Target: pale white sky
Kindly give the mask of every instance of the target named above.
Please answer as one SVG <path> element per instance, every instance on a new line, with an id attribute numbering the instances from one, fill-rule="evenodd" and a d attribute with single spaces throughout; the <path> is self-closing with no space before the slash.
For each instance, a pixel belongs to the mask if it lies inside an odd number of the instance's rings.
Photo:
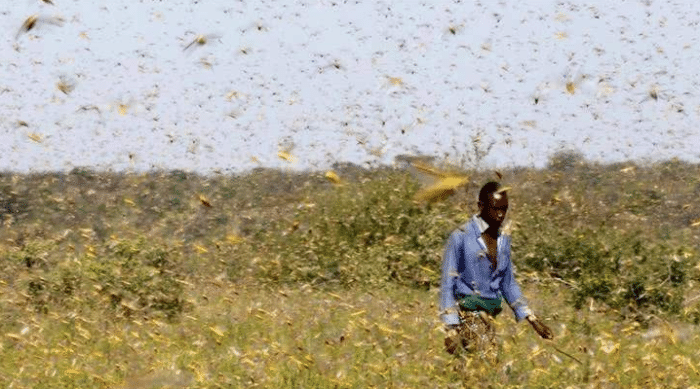
<path id="1" fill-rule="evenodd" d="M 700 132 L 695 129 L 700 111 L 698 84 L 700 2 L 622 1 L 481 1 L 178 1 L 119 1 L 55 0 L 55 7 L 32 0 L 7 1 L 0 14 L 0 170 L 30 171 L 69 170 L 77 166 L 116 170 L 180 169 L 201 172 L 238 172 L 258 166 L 323 169 L 338 161 L 362 164 L 391 163 L 397 154 L 420 153 L 455 160 L 474 159 L 473 142 L 477 138 L 482 149 L 493 145 L 481 164 L 497 166 L 542 166 L 556 150 L 575 149 L 594 161 L 681 159 L 699 162 Z M 16 37 L 24 20 L 34 13 L 41 16 L 35 28 Z M 278 150 L 292 146 L 293 164 L 276 157 Z M 198 34 L 208 35 L 208 43 L 184 49 Z M 67 95 L 56 87 L 62 79 L 75 88 Z M 64 20 L 60 26 L 48 22 L 59 16 Z"/>

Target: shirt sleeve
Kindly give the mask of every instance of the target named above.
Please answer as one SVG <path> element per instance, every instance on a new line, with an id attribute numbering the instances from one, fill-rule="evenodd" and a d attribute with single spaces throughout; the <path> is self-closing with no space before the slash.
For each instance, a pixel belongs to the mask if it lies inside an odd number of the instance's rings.
<path id="1" fill-rule="evenodd" d="M 531 310 L 529 309 L 527 301 L 523 295 L 519 286 L 515 279 L 513 267 L 510 255 L 510 241 L 507 242 L 508 246 L 504 252 L 507 257 L 507 264 L 502 281 L 501 288 L 502 293 L 506 301 L 513 310 L 516 320 L 519 321 L 531 314 Z"/>
<path id="2" fill-rule="evenodd" d="M 461 256 L 463 256 L 463 240 L 457 230 L 451 234 L 445 249 L 443 259 L 442 278 L 440 294 L 440 312 L 443 322 L 447 325 L 456 325 L 460 323 L 458 312 L 458 305 L 454 295 L 454 291 L 455 281 L 459 278 L 458 265 Z"/>

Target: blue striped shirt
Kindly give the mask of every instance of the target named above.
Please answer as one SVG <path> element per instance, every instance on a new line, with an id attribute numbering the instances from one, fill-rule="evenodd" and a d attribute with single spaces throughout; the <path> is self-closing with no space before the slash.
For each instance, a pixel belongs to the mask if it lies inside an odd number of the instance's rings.
<path id="1" fill-rule="evenodd" d="M 487 247 L 481 235 L 488 228 L 488 224 L 476 214 L 471 220 L 452 232 L 446 246 L 443 260 L 442 279 L 440 303 L 441 315 L 443 322 L 448 325 L 455 325 L 460 323 L 457 299 L 467 295 L 476 295 L 486 298 L 498 298 L 503 297 L 512 309 L 518 321 L 528 316 L 531 312 L 523 295 L 513 275 L 513 267 L 511 261 L 511 239 L 509 235 L 499 233 L 497 241 L 497 267 L 493 271 L 491 263 L 487 256 Z"/>

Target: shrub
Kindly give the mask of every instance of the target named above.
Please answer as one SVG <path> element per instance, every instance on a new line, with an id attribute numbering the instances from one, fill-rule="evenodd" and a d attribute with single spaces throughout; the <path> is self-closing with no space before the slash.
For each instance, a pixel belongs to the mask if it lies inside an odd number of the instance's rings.
<path id="1" fill-rule="evenodd" d="M 585 161 L 583 154 L 578 151 L 572 150 L 565 150 L 554 153 L 550 158 L 547 165 L 548 169 L 556 171 L 571 171 L 576 167 L 583 164 Z"/>
<path id="2" fill-rule="evenodd" d="M 118 316 L 131 316 L 137 314 L 145 316 L 162 315 L 169 319 L 174 319 L 185 307 L 182 284 L 178 280 L 181 276 L 175 263 L 172 259 L 173 253 L 167 246 L 147 243 L 145 239 L 113 241 L 109 251 L 102 255 L 89 253 L 78 259 L 61 258 L 48 262 L 46 258 L 51 250 L 55 250 L 56 246 L 53 242 L 31 241 L 21 250 L 10 254 L 7 261 L 12 268 L 5 269 L 13 274 L 22 274 L 14 283 L 23 291 L 30 305 L 39 313 L 47 313 L 61 307 L 77 308 L 86 303 L 101 309 L 100 303 L 106 299 L 109 303 L 108 311 Z"/>
<path id="3" fill-rule="evenodd" d="M 444 204 L 431 207 L 416 203 L 411 199 L 418 187 L 406 174 L 395 174 L 382 180 L 371 180 L 345 187 L 332 188 L 316 198 L 318 202 L 311 208 L 303 208 L 295 215 L 301 228 L 290 232 L 290 221 L 280 223 L 262 238 L 261 249 L 276 254 L 269 264 L 262 264 L 259 276 L 270 281 L 328 283 L 345 285 L 358 284 L 374 285 L 391 282 L 424 287 L 439 284 L 439 274 L 434 270 L 440 267 L 442 247 L 446 236 L 453 223 L 440 214 L 445 210 Z"/>
<path id="4" fill-rule="evenodd" d="M 548 234 L 546 239 L 535 239 L 523 236 L 522 238 L 530 243 L 530 254 L 524 256 L 523 261 L 526 269 L 544 272 L 551 276 L 568 281 L 572 286 L 572 303 L 579 309 L 590 297 L 622 312 L 662 312 L 668 314 L 679 314 L 694 251 L 684 246 L 674 248 L 663 243 L 645 241 L 638 232 L 619 232 L 605 227 L 595 230 L 576 230 L 568 234 Z M 528 234 L 525 230 L 520 234 Z"/>
<path id="5" fill-rule="evenodd" d="M 157 313 L 165 315 L 168 319 L 172 319 L 183 311 L 185 304 L 182 284 L 177 280 L 182 277 L 172 260 L 173 252 L 167 246 L 154 244 L 142 238 L 135 240 L 121 240 L 113 241 L 108 247 L 112 249 L 101 260 L 91 260 L 87 271 L 97 290 L 111 302 L 111 308 L 127 316 L 134 314 L 138 311 L 145 315 Z"/>

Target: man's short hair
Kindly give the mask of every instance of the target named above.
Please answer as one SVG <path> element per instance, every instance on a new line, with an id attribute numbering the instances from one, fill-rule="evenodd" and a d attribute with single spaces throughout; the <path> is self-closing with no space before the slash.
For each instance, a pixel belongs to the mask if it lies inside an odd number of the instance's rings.
<path id="1" fill-rule="evenodd" d="M 489 196 L 497 192 L 501 188 L 501 184 L 495 181 L 491 181 L 483 185 L 479 193 L 478 201 L 482 204 L 488 204 L 489 200 Z"/>

